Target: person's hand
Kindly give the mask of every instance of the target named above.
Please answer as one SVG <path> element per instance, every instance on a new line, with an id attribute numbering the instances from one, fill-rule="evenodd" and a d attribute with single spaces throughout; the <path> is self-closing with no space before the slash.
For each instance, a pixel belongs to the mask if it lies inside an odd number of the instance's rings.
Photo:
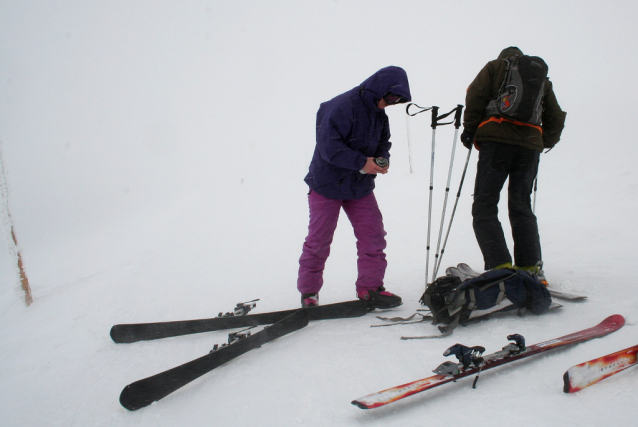
<path id="1" fill-rule="evenodd" d="M 472 148 L 475 132 L 475 131 L 464 130 L 460 137 L 461 141 L 463 144 L 467 149 L 471 149 Z"/>
<path id="2" fill-rule="evenodd" d="M 384 174 L 388 172 L 388 170 L 389 166 L 384 168 L 381 167 L 376 164 L 374 160 L 374 157 L 368 157 L 366 163 L 362 169 L 365 173 L 370 174 Z"/>

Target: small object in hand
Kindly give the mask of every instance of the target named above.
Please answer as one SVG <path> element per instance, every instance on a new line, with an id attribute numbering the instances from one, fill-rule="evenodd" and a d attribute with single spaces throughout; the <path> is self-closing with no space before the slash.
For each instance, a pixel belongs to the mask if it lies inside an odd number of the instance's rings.
<path id="1" fill-rule="evenodd" d="M 379 157 L 380 158 L 375 158 L 374 161 L 378 166 L 384 168 L 389 166 L 389 161 L 388 159 Z"/>

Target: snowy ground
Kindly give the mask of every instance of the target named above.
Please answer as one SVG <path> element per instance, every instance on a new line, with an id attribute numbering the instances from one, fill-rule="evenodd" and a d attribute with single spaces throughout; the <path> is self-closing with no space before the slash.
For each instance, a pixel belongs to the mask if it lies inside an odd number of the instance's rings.
<path id="1" fill-rule="evenodd" d="M 248 425 L 271 426 L 504 425 L 518 422 L 546 426 L 634 425 L 638 410 L 634 389 L 638 372 L 631 369 L 571 396 L 562 392 L 562 373 L 575 364 L 637 344 L 638 292 L 634 277 L 638 180 L 634 162 L 638 151 L 632 129 L 637 60 L 626 53 L 635 47 L 637 6 L 627 1 L 611 7 L 583 1 L 540 2 L 537 11 L 516 2 L 399 2 L 343 1 L 327 2 L 221 2 L 213 1 L 157 2 L 0 1 L 0 136 L 9 185 L 13 220 L 36 301 L 26 309 L 7 250 L 0 250 L 0 426 L 161 426 Z M 464 90 L 481 67 L 510 44 L 546 58 L 559 101 L 568 114 L 564 138 L 554 151 L 542 155 L 537 206 L 548 279 L 559 289 L 587 294 L 590 298 L 540 317 L 507 317 L 457 330 L 452 337 L 427 341 L 400 341 L 399 336 L 436 333 L 430 323 L 379 328 L 375 316 L 318 322 L 239 357 L 147 408 L 130 413 L 117 402 L 123 386 L 208 353 L 214 344 L 226 341 L 226 331 L 125 345 L 112 343 L 108 332 L 113 324 L 213 317 L 240 302 L 260 298 L 255 313 L 294 308 L 300 302 L 295 287 L 297 263 L 307 225 L 306 189 L 302 180 L 313 150 L 315 113 L 319 103 L 354 86 L 385 65 L 400 65 L 409 73 L 414 102 L 446 111 L 463 102 Z M 423 290 L 431 132 L 427 117 L 406 118 L 402 107 L 389 108 L 394 143 L 391 172 L 377 180 L 377 194 L 388 234 L 386 287 L 404 298 L 404 304 L 390 314 L 404 316 L 414 313 Z M 610 336 L 483 373 L 475 391 L 467 379 L 367 412 L 350 405 L 352 399 L 426 376 L 445 359 L 442 351 L 457 342 L 499 351 L 510 333 L 520 333 L 532 344 L 591 326 L 616 313 L 624 315 L 628 325 Z M 320 297 L 323 304 L 353 299 L 356 273 L 354 238 L 345 217 L 338 229 Z M 443 265 L 467 262 L 478 270 L 483 263 L 471 229 L 470 208 L 476 157 L 474 152 Z M 437 131 L 434 226 L 437 231 L 454 130 L 448 126 Z M 459 145 L 455 159 L 449 213 L 467 151 Z M 507 34 L 494 30 L 515 15 L 522 20 Z"/>

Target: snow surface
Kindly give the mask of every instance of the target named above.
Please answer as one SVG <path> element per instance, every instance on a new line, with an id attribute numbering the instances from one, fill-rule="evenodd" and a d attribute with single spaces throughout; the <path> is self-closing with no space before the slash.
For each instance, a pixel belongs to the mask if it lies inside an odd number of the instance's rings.
<path id="1" fill-rule="evenodd" d="M 271 426 L 506 425 L 579 426 L 636 425 L 636 370 L 630 369 L 571 396 L 562 392 L 562 374 L 572 365 L 637 344 L 638 290 L 635 278 L 637 191 L 635 122 L 637 11 L 636 2 L 552 1 L 525 2 L 497 1 L 232 1 L 0 1 L 0 132 L 14 225 L 34 295 L 33 306 L 26 308 L 8 249 L 0 250 L 0 426 Z M 314 119 L 319 103 L 355 86 L 387 64 L 407 69 L 415 103 L 447 111 L 464 102 L 465 89 L 483 65 L 510 44 L 546 59 L 559 101 L 569 115 L 561 143 L 541 159 L 537 205 L 547 276 L 558 289 L 588 294 L 588 302 L 571 304 L 541 317 L 503 318 L 457 330 L 451 337 L 426 341 L 400 341 L 399 336 L 436 333 L 430 323 L 374 329 L 375 316 L 318 322 L 239 357 L 149 407 L 130 413 L 117 402 L 123 386 L 205 354 L 227 337 L 225 331 L 125 345 L 113 344 L 108 333 L 113 324 L 213 317 L 240 302 L 260 298 L 255 313 L 298 307 L 297 263 L 307 226 L 306 188 L 302 180 L 314 148 Z M 389 107 L 393 141 L 391 173 L 378 178 L 376 191 L 388 233 L 386 286 L 404 298 L 403 306 L 384 315 L 410 316 L 425 285 L 427 203 L 431 134 L 427 114 L 406 120 L 404 107 Z M 521 333 L 532 344 L 588 327 L 617 312 L 626 316 L 627 326 L 607 337 L 483 373 L 477 389 L 472 391 L 470 379 L 425 392 L 376 410 L 364 411 L 349 404 L 354 398 L 424 377 L 444 360 L 443 351 L 457 342 L 499 350 L 510 333 Z M 327 266 L 321 303 L 353 299 L 356 255 L 350 224 L 342 217 Z M 478 270 L 483 262 L 471 229 L 470 207 L 476 157 L 474 152 L 443 265 L 466 262 Z M 433 248 L 436 238 L 454 130 L 448 126 L 437 129 Z M 449 213 L 467 151 L 457 147 Z"/>

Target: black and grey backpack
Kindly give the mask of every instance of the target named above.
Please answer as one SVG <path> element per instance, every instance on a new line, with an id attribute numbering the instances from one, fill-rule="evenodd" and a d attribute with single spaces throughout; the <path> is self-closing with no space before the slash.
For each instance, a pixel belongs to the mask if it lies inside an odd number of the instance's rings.
<path id="1" fill-rule="evenodd" d="M 498 114 L 510 119 L 539 126 L 542 120 L 542 102 L 548 71 L 548 66 L 541 57 L 522 55 L 515 55 L 504 59 L 507 63 L 506 74 L 502 85 L 497 94 L 495 99 L 491 100 L 486 109 L 488 115 Z"/>
<path id="2" fill-rule="evenodd" d="M 437 279 L 429 285 L 420 300 L 421 304 L 426 305 L 430 310 L 433 320 L 433 324 L 440 324 L 449 325 L 450 330 L 457 326 L 471 323 L 472 312 L 487 310 L 503 304 L 506 310 L 526 309 L 535 314 L 541 314 L 548 310 L 551 304 L 551 295 L 545 286 L 535 277 L 524 271 L 516 271 L 509 269 L 499 269 L 485 272 L 477 277 L 462 280 L 455 276 L 446 275 Z"/>

